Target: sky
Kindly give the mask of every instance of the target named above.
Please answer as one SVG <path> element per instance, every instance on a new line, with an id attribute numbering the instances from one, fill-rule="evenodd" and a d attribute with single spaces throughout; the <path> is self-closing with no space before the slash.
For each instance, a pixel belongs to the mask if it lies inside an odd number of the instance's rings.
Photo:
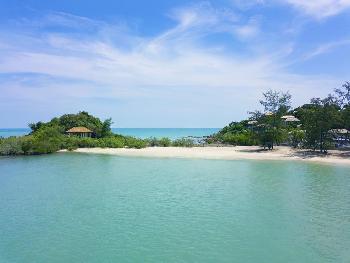
<path id="1" fill-rule="evenodd" d="M 103 119 L 111 117 L 114 123 L 112 127 L 222 127 L 232 121 L 237 121 L 247 117 L 249 112 L 258 108 L 262 92 L 271 89 L 292 93 L 294 106 L 306 103 L 313 97 L 323 97 L 350 79 L 350 0 L 224 0 L 206 1 L 160 0 L 137 1 L 131 0 L 53 0 L 49 1 L 33 0 L 0 1 L 0 128 L 26 127 L 29 122 L 44 121 L 65 113 L 76 113 L 84 110 Z"/>

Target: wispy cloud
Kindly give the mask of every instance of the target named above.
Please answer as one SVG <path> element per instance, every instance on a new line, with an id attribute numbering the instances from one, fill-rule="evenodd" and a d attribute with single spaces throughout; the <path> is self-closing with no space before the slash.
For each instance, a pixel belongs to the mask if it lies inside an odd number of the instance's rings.
<path id="1" fill-rule="evenodd" d="M 308 15 L 310 15 L 318 19 L 320 19 L 336 15 L 350 8 L 350 0 L 282 0 L 293 6 L 302 12 Z"/>
<path id="2" fill-rule="evenodd" d="M 78 107 L 86 99 L 93 98 L 97 101 L 115 99 L 121 104 L 126 103 L 125 109 L 119 106 L 118 112 L 131 111 L 130 103 L 137 101 L 138 105 L 154 116 L 162 112 L 188 109 L 187 113 L 195 116 L 210 115 L 208 107 L 220 109 L 220 118 L 215 118 L 207 126 L 220 126 L 234 118 L 238 119 L 245 115 L 248 107 L 255 107 L 256 101 L 262 91 L 271 88 L 289 90 L 296 95 L 296 102 L 304 102 L 315 93 L 322 82 L 327 91 L 338 82 L 330 77 L 297 75 L 289 72 L 285 66 L 287 57 L 292 51 L 285 52 L 286 48 L 283 44 L 277 49 L 251 49 L 249 40 L 258 39 L 268 41 L 261 32 L 259 21 L 256 17 L 242 18 L 230 9 L 218 9 L 207 3 L 174 9 L 168 15 L 176 22 L 173 27 L 152 37 L 141 36 L 129 29 L 124 24 L 117 25 L 62 13 L 52 13 L 32 22 L 31 27 L 50 28 L 39 32 L 32 29 L 18 31 L 0 30 L 2 37 L 0 43 L 0 73 L 17 78 L 6 78 L 6 82 L 0 79 L 0 89 L 4 98 L 29 100 L 44 103 L 47 99 L 65 102 L 74 100 Z M 230 48 L 215 40 L 222 35 L 229 39 Z M 51 24 L 61 27 L 79 29 L 79 31 L 52 30 Z M 146 100 L 152 100 L 153 105 L 144 106 Z M 240 102 L 232 104 L 234 97 Z M 171 105 L 173 110 L 166 109 Z"/>
<path id="3" fill-rule="evenodd" d="M 350 39 L 346 39 L 346 40 L 335 41 L 323 44 L 319 46 L 315 49 L 307 54 L 303 57 L 303 60 L 308 60 L 313 58 L 317 56 L 324 55 L 322 54 L 328 53 L 342 46 L 345 46 L 350 45 Z"/>

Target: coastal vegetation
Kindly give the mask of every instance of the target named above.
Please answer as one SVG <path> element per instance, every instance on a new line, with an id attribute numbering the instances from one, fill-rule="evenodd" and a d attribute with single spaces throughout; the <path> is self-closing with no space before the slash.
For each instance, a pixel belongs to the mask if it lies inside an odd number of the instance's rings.
<path id="1" fill-rule="evenodd" d="M 45 123 L 41 122 L 29 124 L 31 131 L 29 135 L 18 137 L 0 138 L 0 155 L 28 155 L 52 153 L 62 149 L 73 150 L 77 148 L 94 147 L 100 147 L 119 148 L 123 147 L 134 148 L 142 148 L 148 145 L 148 141 L 132 137 L 113 134 L 110 127 L 112 123 L 111 118 L 103 121 L 97 118 L 84 111 L 77 114 L 66 114 L 58 118 L 54 118 L 50 121 Z M 65 132 L 73 127 L 87 127 L 91 132 L 91 137 L 68 136 Z"/>
<path id="2" fill-rule="evenodd" d="M 211 136 L 207 140 L 208 143 L 219 143 L 235 145 L 260 145 L 272 149 L 275 145 L 286 144 L 295 147 L 301 147 L 320 151 L 326 153 L 328 149 L 335 147 L 337 143 L 334 138 L 340 131 L 343 135 L 343 140 L 349 142 L 350 116 L 350 82 L 346 82 L 341 88 L 335 90 L 333 94 L 329 94 L 326 98 L 312 98 L 309 103 L 305 104 L 294 109 L 291 108 L 291 96 L 287 91 L 286 93 L 270 90 L 263 94 L 263 99 L 259 101 L 263 107 L 263 111 L 256 110 L 249 113 L 249 119 L 238 122 L 232 122 L 217 133 Z"/>
<path id="3" fill-rule="evenodd" d="M 335 90 L 333 94 L 329 94 L 326 98 L 313 98 L 308 103 L 292 109 L 291 96 L 288 92 L 280 92 L 272 90 L 263 93 L 263 98 L 259 101 L 263 110 L 249 111 L 249 117 L 245 120 L 231 123 L 206 139 L 204 143 L 211 144 L 251 146 L 261 146 L 272 150 L 277 145 L 286 145 L 315 150 L 325 153 L 330 149 L 344 143 L 349 143 L 350 117 L 350 82 L 346 82 L 341 88 Z M 111 130 L 112 119 L 103 121 L 83 111 L 76 114 L 67 114 L 54 118 L 48 122 L 39 122 L 29 124 L 31 131 L 29 135 L 18 137 L 0 138 L 0 155 L 27 155 L 52 153 L 62 149 L 73 150 L 79 148 L 92 148 L 96 147 L 107 148 L 134 148 L 155 147 L 192 147 L 198 145 L 191 138 L 181 138 L 172 141 L 168 138 L 155 138 L 143 139 L 115 134 Z"/>
<path id="4" fill-rule="evenodd" d="M 172 146 L 183 147 L 190 147 L 194 146 L 194 142 L 190 139 L 183 138 L 172 141 L 168 138 L 158 138 L 141 139 L 129 136 L 125 136 L 112 133 L 111 128 L 112 120 L 108 119 L 102 122 L 99 118 L 93 116 L 86 112 L 82 111 L 77 114 L 67 114 L 54 118 L 48 122 L 40 122 L 28 124 L 31 130 L 29 135 L 18 137 L 0 138 L 0 155 L 32 155 L 53 153 L 63 149 L 72 150 L 79 148 L 93 148 L 97 147 L 104 148 L 143 148 L 149 146 L 168 147 Z M 81 130 L 82 128 L 89 133 L 77 133 L 77 135 L 70 135 L 75 133 L 70 130 Z"/>

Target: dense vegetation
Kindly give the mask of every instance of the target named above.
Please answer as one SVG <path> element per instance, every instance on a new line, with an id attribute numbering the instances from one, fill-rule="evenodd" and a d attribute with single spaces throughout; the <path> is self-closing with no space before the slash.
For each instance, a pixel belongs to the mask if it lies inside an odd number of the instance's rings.
<path id="1" fill-rule="evenodd" d="M 67 149 L 72 150 L 81 147 L 104 147 L 119 148 L 123 147 L 136 148 L 142 148 L 148 145 L 148 141 L 128 136 L 117 135 L 113 134 L 110 127 L 112 122 L 110 118 L 102 122 L 100 119 L 88 114 L 87 112 L 80 112 L 77 114 L 67 114 L 58 118 L 54 118 L 50 121 L 46 123 L 40 122 L 28 125 L 32 130 L 29 135 L 20 137 L 0 138 L 0 155 L 22 155 L 43 154 L 52 153 L 62 149 Z M 73 127 L 78 127 L 83 126 L 88 128 L 93 131 L 92 138 L 89 137 L 81 138 L 77 136 L 66 136 L 64 132 Z"/>
<path id="2" fill-rule="evenodd" d="M 95 117 L 84 111 L 77 114 L 66 114 L 59 117 L 54 118 L 50 121 L 46 123 L 42 122 L 28 124 L 32 131 L 32 134 L 42 129 L 53 127 L 61 133 L 63 134 L 64 132 L 73 127 L 85 127 L 94 132 L 92 137 L 99 138 L 107 137 L 112 135 L 111 128 L 112 121 L 110 118 L 102 122 L 99 118 Z"/>
<path id="3" fill-rule="evenodd" d="M 295 147 L 304 147 L 324 152 L 335 145 L 334 136 L 330 131 L 336 129 L 345 129 L 350 130 L 350 82 L 346 82 L 341 88 L 337 89 L 325 98 L 312 98 L 309 103 L 293 109 L 291 107 L 291 96 L 288 92 L 284 93 L 271 90 L 263 93 L 263 99 L 259 101 L 263 107 L 263 111 L 258 110 L 249 112 L 250 116 L 247 120 L 231 123 L 218 132 L 207 139 L 207 143 L 219 143 L 235 145 L 259 145 L 273 150 L 274 145 L 285 144 Z M 73 150 L 80 147 L 138 148 L 153 146 L 167 147 L 171 146 L 184 147 L 190 147 L 194 146 L 193 140 L 185 138 L 172 141 L 168 138 L 160 138 L 140 139 L 132 137 L 113 134 L 111 128 L 112 120 L 108 119 L 104 121 L 85 112 L 80 112 L 76 114 L 66 114 L 45 123 L 41 122 L 29 124 L 31 131 L 29 135 L 20 137 L 0 138 L 0 155 L 23 155 L 52 153 L 62 149 Z M 75 136 L 68 136 L 64 133 L 71 128 L 84 126 L 93 132 L 91 137 L 82 138 Z M 286 121 L 285 116 L 291 116 L 292 121 Z"/>
<path id="4" fill-rule="evenodd" d="M 325 98 L 312 98 L 309 103 L 291 110 L 291 94 L 280 92 L 270 90 L 263 94 L 263 98 L 260 102 L 265 111 L 257 111 L 249 112 L 250 116 L 248 120 L 244 120 L 240 122 L 233 122 L 208 139 L 208 143 L 221 143 L 235 145 L 261 145 L 270 149 L 277 145 L 284 143 L 295 147 L 299 146 L 324 152 L 335 145 L 332 134 L 330 131 L 334 129 L 345 129 L 350 130 L 350 83 L 346 82 L 341 88 L 335 90 L 334 94 L 330 94 Z M 287 122 L 282 116 L 291 115 L 295 117 L 293 121 Z"/>
<path id="5" fill-rule="evenodd" d="M 143 148 L 149 146 L 154 146 L 167 147 L 171 146 L 192 147 L 194 144 L 192 140 L 184 138 L 172 141 L 168 138 L 160 138 L 140 139 L 129 136 L 125 136 L 113 134 L 110 127 L 112 123 L 111 119 L 102 121 L 98 118 L 88 114 L 87 112 L 80 112 L 77 114 L 66 114 L 60 117 L 54 118 L 50 121 L 45 123 L 41 122 L 29 124 L 31 130 L 30 134 L 26 136 L 5 138 L 0 138 L 0 155 L 28 155 L 52 153 L 62 149 L 73 150 L 79 148 L 91 148 L 95 147 L 110 148 Z M 87 137 L 81 138 L 77 136 L 68 136 L 64 133 L 72 127 L 86 127 L 92 131 L 92 137 Z"/>

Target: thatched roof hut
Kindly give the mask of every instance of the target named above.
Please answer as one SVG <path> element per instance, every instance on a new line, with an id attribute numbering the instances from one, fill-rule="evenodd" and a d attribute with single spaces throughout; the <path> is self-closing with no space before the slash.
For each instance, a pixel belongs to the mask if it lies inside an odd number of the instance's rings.
<path id="1" fill-rule="evenodd" d="M 65 132 L 69 135 L 75 135 L 81 137 L 91 137 L 93 133 L 91 130 L 85 127 L 74 127 L 70 129 Z"/>

